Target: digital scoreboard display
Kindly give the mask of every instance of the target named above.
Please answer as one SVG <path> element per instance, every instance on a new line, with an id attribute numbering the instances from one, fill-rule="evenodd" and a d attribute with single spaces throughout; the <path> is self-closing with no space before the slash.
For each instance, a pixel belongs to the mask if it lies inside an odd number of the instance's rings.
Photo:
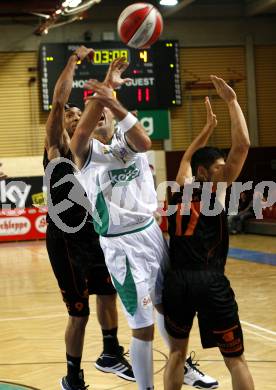
<path id="1" fill-rule="evenodd" d="M 124 56 L 130 64 L 128 68 L 123 74 L 123 78 L 131 78 L 132 82 L 126 84 L 116 91 L 117 96 L 121 103 L 129 110 L 160 109 L 181 105 L 181 91 L 179 61 L 179 49 L 177 41 L 159 41 L 148 49 L 136 49 L 130 48 L 119 42 L 110 42 L 68 43 L 42 44 L 40 47 L 40 69 L 43 110 L 47 111 L 51 109 L 51 104 L 55 85 L 57 80 L 73 51 L 82 44 L 95 50 L 94 58 L 92 63 L 86 60 L 78 64 L 75 72 L 73 86 L 69 101 L 83 108 L 85 98 L 93 93 L 93 91 L 85 90 L 84 87 L 85 82 L 91 78 L 103 81 L 110 63 L 115 59 L 119 57 Z"/>

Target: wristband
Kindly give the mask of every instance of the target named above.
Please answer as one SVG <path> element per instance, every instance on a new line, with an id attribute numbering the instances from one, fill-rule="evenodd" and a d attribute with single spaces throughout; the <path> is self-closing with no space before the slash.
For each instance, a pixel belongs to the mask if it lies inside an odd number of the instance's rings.
<path id="1" fill-rule="evenodd" d="M 78 56 L 77 52 L 73 52 L 72 55 L 75 55 L 77 57 L 78 61 L 81 61 L 81 59 L 79 55 Z"/>
<path id="2" fill-rule="evenodd" d="M 138 120 L 134 115 L 129 112 L 128 113 L 124 119 L 118 122 L 118 125 L 123 133 L 125 133 L 133 127 L 138 121 Z"/>

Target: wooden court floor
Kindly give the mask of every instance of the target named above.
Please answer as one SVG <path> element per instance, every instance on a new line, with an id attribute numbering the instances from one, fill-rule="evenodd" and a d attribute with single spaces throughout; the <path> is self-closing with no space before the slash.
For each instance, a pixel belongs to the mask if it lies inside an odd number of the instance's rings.
<path id="1" fill-rule="evenodd" d="M 0 244 L 0 332 L 1 336 L 0 359 L 0 381 L 19 383 L 43 390 L 59 390 L 59 380 L 65 373 L 64 331 L 67 318 L 65 307 L 58 292 L 57 286 L 48 261 L 44 241 L 39 242 Z M 245 261 L 229 259 L 227 267 L 227 274 L 235 291 L 239 305 L 245 340 L 246 356 L 258 390 L 276 390 L 276 266 L 261 264 Z M 92 296 L 90 321 L 87 328 L 83 361 L 86 382 L 90 385 L 91 390 L 110 389 L 135 390 L 137 385 L 118 378 L 114 375 L 101 373 L 94 368 L 93 364 L 102 350 L 101 332 L 96 320 L 94 299 Z M 203 350 L 200 344 L 196 321 L 190 339 L 190 350 L 195 350 L 201 369 L 219 380 L 221 390 L 231 390 L 231 380 L 217 349 Z M 262 251 L 268 253 L 276 253 L 276 238 L 246 235 L 231 237 L 231 246 Z M 168 352 L 157 332 L 154 344 L 155 376 L 155 390 L 163 390 L 162 377 Z M 119 314 L 119 338 L 122 345 L 127 349 L 131 334 L 118 304 Z M 182 386 L 188 390 L 189 386 Z"/>

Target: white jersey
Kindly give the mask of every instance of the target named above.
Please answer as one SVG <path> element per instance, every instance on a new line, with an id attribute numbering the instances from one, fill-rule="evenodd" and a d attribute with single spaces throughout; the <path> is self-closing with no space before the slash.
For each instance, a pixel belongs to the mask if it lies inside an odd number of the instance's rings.
<path id="1" fill-rule="evenodd" d="M 95 229 L 98 234 L 102 236 L 116 236 L 139 231 L 151 225 L 154 221 L 153 214 L 157 207 L 157 198 L 152 175 L 147 158 L 145 153 L 137 153 L 130 148 L 125 139 L 125 136 L 119 128 L 114 135 L 110 145 L 106 145 L 94 139 L 90 143 L 90 148 L 89 155 L 79 177 L 80 182 L 85 188 L 88 198 L 92 205 L 94 224 Z"/>

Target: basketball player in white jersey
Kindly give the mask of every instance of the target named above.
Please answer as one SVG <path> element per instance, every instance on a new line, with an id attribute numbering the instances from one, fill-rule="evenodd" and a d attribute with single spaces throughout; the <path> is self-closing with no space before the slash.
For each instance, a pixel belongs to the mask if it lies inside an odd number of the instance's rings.
<path id="1" fill-rule="evenodd" d="M 153 213 L 156 209 L 157 203 L 153 180 L 150 168 L 144 152 L 150 149 L 151 142 L 144 129 L 135 117 L 130 113 L 114 98 L 113 91 L 110 86 L 91 79 L 87 84 L 88 88 L 96 92 L 87 105 L 74 134 L 71 141 L 70 147 L 76 163 L 81 172 L 77 175 L 85 189 L 92 206 L 95 229 L 100 236 L 100 242 L 104 252 L 105 260 L 115 287 L 121 299 L 128 323 L 132 331 L 132 337 L 130 351 L 133 369 L 139 390 L 153 390 L 153 371 L 152 344 L 154 327 L 153 304 L 160 308 L 161 298 L 161 278 L 160 265 L 166 263 L 168 256 L 167 247 L 161 232 L 153 217 Z M 202 376 L 205 388 L 212 388 L 210 384 L 218 383 L 212 378 L 204 375 L 191 366 L 192 375 Z M 106 139 L 105 144 L 90 138 L 99 134 Z M 118 121 L 118 127 L 115 133 L 114 118 Z M 164 322 L 160 314 L 160 324 Z"/>
<path id="2" fill-rule="evenodd" d="M 103 338 L 103 352 L 95 363 L 95 367 L 101 371 L 113 373 L 124 379 L 135 381 L 132 370 L 123 353 L 123 348 L 119 344 L 117 336 L 118 322 L 116 304 L 116 292 L 111 282 L 109 274 L 105 264 L 104 256 L 99 243 L 99 239 L 93 228 L 91 217 L 86 218 L 88 211 L 79 203 L 75 202 L 70 207 L 65 207 L 59 217 L 57 213 L 57 206 L 63 202 L 69 195 L 72 188 L 78 188 L 79 193 L 83 191 L 69 180 L 59 184 L 64 178 L 73 176 L 73 167 L 70 163 L 72 156 L 69 147 L 70 141 L 81 115 L 80 109 L 68 101 L 72 88 L 74 72 L 78 62 L 86 59 L 92 54 L 93 50 L 82 46 L 77 48 L 75 52 L 71 54 L 64 69 L 56 82 L 52 104 L 52 108 L 47 121 L 44 157 L 43 162 L 47 178 L 49 214 L 47 216 L 47 224 L 46 244 L 51 265 L 68 311 L 68 319 L 65 334 L 67 373 L 61 380 L 61 389 L 66 390 L 83 390 L 87 389 L 84 379 L 84 374 L 81 365 L 85 333 L 90 313 L 89 300 L 89 295 L 96 294 L 96 307 L 97 317 L 101 327 Z M 122 72 L 121 64 L 115 61 L 110 69 L 111 73 L 115 74 L 118 66 Z M 53 169 L 50 175 L 49 170 Z"/>

